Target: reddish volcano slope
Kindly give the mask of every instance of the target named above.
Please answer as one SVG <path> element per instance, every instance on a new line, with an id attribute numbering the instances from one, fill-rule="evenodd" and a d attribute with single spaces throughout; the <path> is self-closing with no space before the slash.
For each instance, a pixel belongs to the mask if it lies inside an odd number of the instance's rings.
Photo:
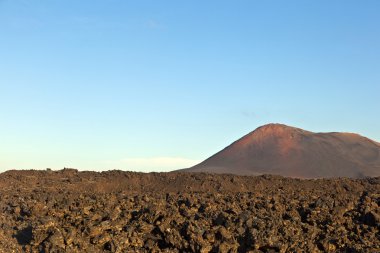
<path id="1" fill-rule="evenodd" d="M 199 164 L 184 171 L 199 172 L 228 173 L 245 175 L 274 174 L 290 177 L 309 178 L 348 177 L 357 178 L 371 176 L 380 176 L 380 144 L 362 136 L 350 133 L 315 133 L 284 125 L 278 124 L 270 124 L 258 128 L 211 157 Z"/>

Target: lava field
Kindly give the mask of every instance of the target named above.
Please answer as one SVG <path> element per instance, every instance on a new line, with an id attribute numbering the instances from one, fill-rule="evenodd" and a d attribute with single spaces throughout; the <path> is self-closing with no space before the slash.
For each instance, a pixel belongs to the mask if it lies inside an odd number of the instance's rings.
<path id="1" fill-rule="evenodd" d="M 199 173 L 141 173 L 117 171 L 97 172 L 80 172 L 71 168 L 58 171 L 45 170 L 11 171 L 0 173 L 0 252 L 203 252 L 380 252 L 380 178 L 352 179 L 347 178 L 302 180 L 267 175 L 259 176 L 241 176 Z"/>

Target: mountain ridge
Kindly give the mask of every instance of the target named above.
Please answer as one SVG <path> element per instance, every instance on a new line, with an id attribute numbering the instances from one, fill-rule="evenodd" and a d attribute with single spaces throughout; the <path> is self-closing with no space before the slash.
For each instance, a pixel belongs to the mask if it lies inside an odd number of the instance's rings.
<path id="1" fill-rule="evenodd" d="M 380 176 L 380 143 L 355 133 L 341 132 L 321 132 L 317 133 L 286 125 L 276 123 L 272 123 L 257 128 L 202 162 L 190 168 L 183 170 L 191 172 L 202 172 L 223 173 L 245 175 L 251 175 L 270 174 L 300 178 L 319 178 L 342 177 L 360 178 L 365 177 Z"/>

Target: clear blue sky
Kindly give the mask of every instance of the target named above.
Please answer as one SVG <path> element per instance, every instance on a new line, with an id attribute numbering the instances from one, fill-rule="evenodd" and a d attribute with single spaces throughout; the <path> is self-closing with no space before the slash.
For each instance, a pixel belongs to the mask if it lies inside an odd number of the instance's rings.
<path id="1" fill-rule="evenodd" d="M 36 168 L 34 169 L 73 167 L 81 169 L 167 170 L 189 166 L 208 157 L 240 137 L 261 125 L 272 122 L 278 122 L 314 131 L 335 131 L 356 132 L 380 141 L 380 1 L 321 0 L 317 1 L 197 1 L 51 0 L 0 0 L 0 170 Z"/>

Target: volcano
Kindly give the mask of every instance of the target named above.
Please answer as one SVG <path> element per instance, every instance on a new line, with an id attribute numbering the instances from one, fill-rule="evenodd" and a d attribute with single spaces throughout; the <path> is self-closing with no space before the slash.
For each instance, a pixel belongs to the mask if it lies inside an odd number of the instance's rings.
<path id="1" fill-rule="evenodd" d="M 281 124 L 269 124 L 260 127 L 236 141 L 229 146 L 199 164 L 183 170 L 189 172 L 203 172 L 233 174 L 244 175 L 255 175 L 270 174 L 298 178 L 321 178 L 342 177 L 359 178 L 380 176 L 380 143 L 374 141 L 360 135 L 352 133 L 342 133 L 338 132 L 322 133 L 316 133 Z"/>

